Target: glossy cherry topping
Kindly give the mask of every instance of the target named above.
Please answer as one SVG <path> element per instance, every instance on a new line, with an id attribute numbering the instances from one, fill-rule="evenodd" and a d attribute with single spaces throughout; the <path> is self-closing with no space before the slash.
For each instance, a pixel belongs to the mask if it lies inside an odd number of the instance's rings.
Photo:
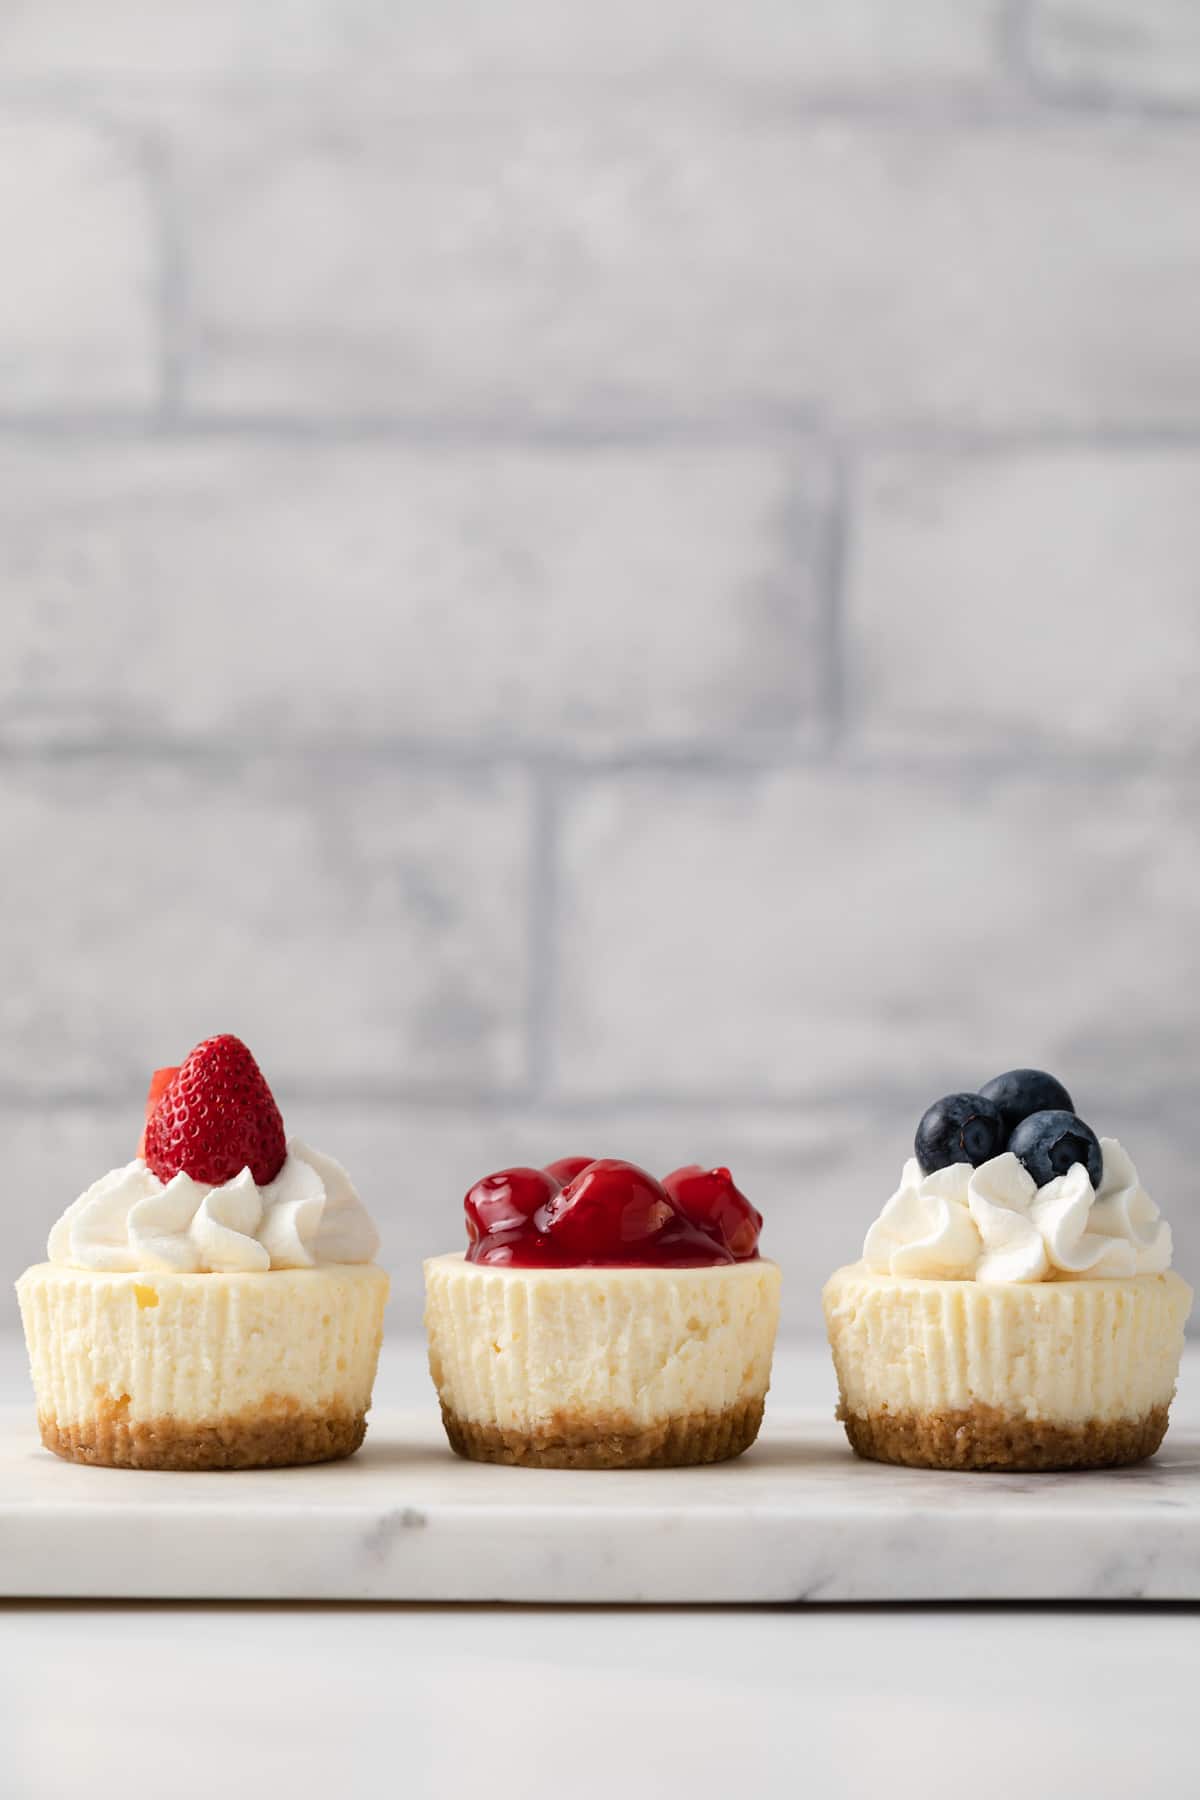
<path id="1" fill-rule="evenodd" d="M 735 1260 L 745 1260 L 757 1254 L 757 1245 L 763 1222 L 762 1216 L 737 1187 L 727 1167 L 705 1170 L 698 1165 L 688 1165 L 674 1171 L 663 1178 L 663 1186 L 683 1214 L 696 1225 L 715 1236 L 729 1251 Z"/>
<path id="2" fill-rule="evenodd" d="M 712 1266 L 756 1257 L 761 1217 L 734 1185 L 728 1169 L 705 1171 L 694 1165 L 676 1171 L 661 1182 L 635 1165 L 621 1160 L 568 1157 L 543 1169 L 517 1168 L 497 1172 L 476 1183 L 464 1200 L 469 1240 L 468 1261 L 529 1267 L 611 1266 Z"/>
<path id="3" fill-rule="evenodd" d="M 469 1191 L 464 1200 L 468 1237 L 472 1245 L 492 1234 L 514 1230 L 524 1230 L 539 1208 L 559 1192 L 559 1183 L 550 1172 L 532 1168 L 517 1167 L 492 1174 L 482 1179 Z"/>
<path id="4" fill-rule="evenodd" d="M 545 1173 L 551 1176 L 564 1188 L 597 1159 L 580 1156 L 568 1156 L 546 1165 Z"/>

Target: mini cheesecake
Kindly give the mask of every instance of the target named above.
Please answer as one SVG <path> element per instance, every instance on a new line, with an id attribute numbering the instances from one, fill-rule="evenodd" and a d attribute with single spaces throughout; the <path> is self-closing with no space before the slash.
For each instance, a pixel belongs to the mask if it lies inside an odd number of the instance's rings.
<path id="1" fill-rule="evenodd" d="M 454 1252 L 425 1262 L 429 1359 L 449 1442 L 460 1455 L 480 1460 L 548 1467 L 605 1468 L 664 1466 L 713 1462 L 738 1456 L 755 1441 L 763 1415 L 779 1308 L 780 1270 L 762 1259 L 712 1267 L 530 1268 L 479 1265 Z"/>
<path id="2" fill-rule="evenodd" d="M 1193 1293 L 1175 1272 L 1126 1278 L 987 1285 L 972 1281 L 895 1277 L 858 1264 L 837 1271 L 824 1288 L 824 1311 L 839 1384 L 839 1415 L 853 1450 L 869 1459 L 940 1468 L 1032 1470 L 1121 1465 L 1152 1457 L 1165 1436 Z"/>
<path id="3" fill-rule="evenodd" d="M 712 1463 L 738 1456 L 753 1443 L 761 1424 L 779 1312 L 780 1270 L 756 1253 L 761 1220 L 724 1171 L 680 1170 L 660 1183 L 631 1164 L 576 1158 L 543 1170 L 506 1170 L 479 1183 L 466 1198 L 469 1250 L 431 1258 L 425 1265 L 429 1361 L 450 1446 L 464 1458 L 537 1467 L 611 1469 Z"/>
<path id="4" fill-rule="evenodd" d="M 17 1284 L 43 1444 L 65 1459 L 117 1467 L 200 1470 L 299 1465 L 349 1456 L 363 1441 L 381 1338 L 389 1280 L 373 1265 L 237 1273 L 107 1272 L 40 1265 L 27 1270 Z"/>
<path id="5" fill-rule="evenodd" d="M 824 1312 L 839 1388 L 839 1414 L 852 1447 L 862 1457 L 926 1468 L 1029 1471 L 1107 1467 L 1139 1462 L 1157 1452 L 1167 1428 L 1193 1292 L 1171 1268 L 1172 1235 L 1118 1140 L 1100 1139 L 1076 1113 L 1063 1084 L 1041 1071 L 1018 1068 L 974 1091 L 948 1095 L 925 1111 L 897 1190 L 867 1232 L 861 1261 L 835 1272 L 824 1288 Z"/>
<path id="6" fill-rule="evenodd" d="M 362 1442 L 380 1344 L 389 1279 L 372 1261 L 379 1239 L 347 1175 L 333 1159 L 284 1136 L 282 1120 L 258 1065 L 240 1040 L 223 1035 L 198 1045 L 182 1066 L 157 1071 L 151 1083 L 144 1136 L 134 1159 L 92 1183 L 50 1230 L 47 1261 L 24 1272 L 17 1285 L 43 1444 L 65 1459 L 109 1466 L 164 1470 L 232 1469 L 313 1463 L 350 1455 Z"/>

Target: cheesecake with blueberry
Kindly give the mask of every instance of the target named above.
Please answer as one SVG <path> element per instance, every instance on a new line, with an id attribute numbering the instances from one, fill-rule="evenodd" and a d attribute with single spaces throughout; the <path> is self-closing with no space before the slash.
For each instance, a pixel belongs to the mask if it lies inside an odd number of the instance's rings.
<path id="1" fill-rule="evenodd" d="M 1042 1071 L 1020 1068 L 996 1077 L 977 1091 L 947 1095 L 926 1109 L 897 1189 L 867 1232 L 861 1261 L 836 1271 L 824 1288 L 824 1312 L 839 1385 L 839 1414 L 853 1450 L 870 1459 L 934 1468 L 1033 1470 L 1117 1466 L 1153 1456 L 1166 1432 L 1193 1292 L 1172 1267 L 1172 1235 L 1118 1139 L 1096 1137 L 1059 1081 Z"/>
<path id="2" fill-rule="evenodd" d="M 738 1456 L 752 1445 L 762 1420 L 779 1311 L 780 1270 L 757 1249 L 762 1220 L 725 1170 L 685 1166 L 659 1180 L 629 1162 L 573 1156 L 543 1168 L 512 1168 L 484 1177 L 465 1196 L 467 1249 L 425 1262 L 429 1362 L 450 1446 L 473 1460 L 542 1467 L 608 1469 L 712 1463 Z"/>
<path id="3" fill-rule="evenodd" d="M 388 1278 L 373 1262 L 378 1236 L 346 1172 L 336 1161 L 286 1134 L 277 1104 L 252 1054 L 227 1034 L 201 1042 L 180 1066 L 157 1071 L 151 1083 L 144 1134 L 133 1159 L 101 1177 L 71 1204 L 49 1233 L 48 1260 L 25 1271 L 17 1284 L 43 1443 L 65 1459 L 102 1465 L 173 1470 L 225 1469 L 314 1463 L 350 1455 L 362 1442 L 382 1333 Z"/>

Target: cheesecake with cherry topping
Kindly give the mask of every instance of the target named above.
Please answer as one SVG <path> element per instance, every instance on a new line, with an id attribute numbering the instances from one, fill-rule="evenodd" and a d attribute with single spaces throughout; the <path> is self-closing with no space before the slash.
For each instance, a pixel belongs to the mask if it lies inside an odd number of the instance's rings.
<path id="1" fill-rule="evenodd" d="M 542 1168 L 509 1168 L 481 1179 L 465 1196 L 467 1251 L 434 1257 L 425 1263 L 430 1367 L 451 1448 L 469 1459 L 537 1467 L 606 1469 L 675 1466 L 714 1462 L 739 1456 L 754 1442 L 762 1419 L 779 1311 L 780 1271 L 757 1250 L 762 1220 L 725 1169 L 681 1168 L 659 1180 L 627 1161 L 571 1157 Z"/>

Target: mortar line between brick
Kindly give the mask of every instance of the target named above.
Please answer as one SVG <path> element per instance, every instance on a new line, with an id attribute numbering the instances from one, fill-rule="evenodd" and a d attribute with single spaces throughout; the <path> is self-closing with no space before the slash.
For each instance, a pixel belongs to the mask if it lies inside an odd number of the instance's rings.
<path id="1" fill-rule="evenodd" d="M 866 1111 L 888 1118 L 918 1116 L 925 1097 L 924 1090 L 874 1087 L 775 1093 L 718 1090 L 689 1093 L 615 1089 L 582 1095 L 559 1092 L 536 1096 L 504 1090 L 422 1088 L 376 1084 L 366 1072 L 361 1080 L 333 1082 L 275 1080 L 274 1085 L 285 1108 L 325 1106 L 340 1110 L 370 1111 L 387 1108 L 404 1115 L 472 1113 L 511 1118 L 602 1118 L 605 1114 L 744 1117 L 775 1121 L 792 1116 L 799 1125 L 809 1125 L 832 1114 Z M 88 1087 L 59 1090 L 0 1086 L 0 1113 L 52 1115 L 74 1111 L 104 1113 L 141 1105 L 141 1089 Z M 1190 1097 L 1190 1088 L 1152 1096 L 1105 1085 L 1103 1096 L 1108 1110 L 1118 1110 L 1124 1119 L 1142 1125 L 1176 1119 Z"/>
<path id="2" fill-rule="evenodd" d="M 499 77 L 495 88 L 500 116 L 550 92 L 558 102 L 565 93 L 580 107 L 656 102 L 725 114 L 733 122 L 749 108 L 760 116 L 771 112 L 800 124 L 842 121 L 874 128 L 1005 129 L 1115 118 L 1137 124 L 1200 124 L 1200 101 L 1157 96 L 1096 83 L 1047 81 L 1034 70 L 1028 82 L 1011 82 L 1014 26 L 1003 13 L 997 27 L 996 72 L 975 81 L 916 77 L 875 85 L 813 86 L 772 76 L 665 79 L 660 71 L 609 77 L 562 68 Z M 272 106 L 307 112 L 326 101 L 329 81 L 319 75 L 275 78 L 216 75 L 208 79 L 150 76 L 139 78 L 31 76 L 0 77 L 0 106 L 12 112 L 66 110 L 85 117 L 139 106 L 162 95 L 211 107 Z M 388 89 L 389 117 L 403 116 L 418 124 L 431 118 L 478 117 L 479 85 L 466 74 L 443 81 L 419 77 Z M 1013 8 L 1019 30 L 1022 7 Z"/>
<path id="3" fill-rule="evenodd" d="M 824 593 L 825 712 L 831 752 L 839 752 L 846 736 L 848 696 L 846 582 L 849 534 L 852 528 L 851 497 L 845 452 L 835 447 L 829 451 L 831 489 L 829 515 L 826 524 L 822 574 Z"/>
<path id="4" fill-rule="evenodd" d="M 1075 752 L 1050 746 L 925 754 L 882 746 L 843 745 L 835 762 L 827 745 L 737 743 L 619 747 L 609 751 L 574 752 L 568 747 L 531 747 L 484 740 L 459 744 L 368 739 L 326 742 L 265 740 L 244 736 L 219 742 L 158 737 L 60 740 L 0 737 L 0 770 L 45 769 L 102 762 L 242 774 L 251 764 L 269 778 L 300 774 L 318 760 L 327 771 L 386 770 L 441 779 L 486 776 L 498 770 L 539 776 L 552 768 L 557 806 L 579 787 L 646 776 L 685 781 L 745 782 L 777 774 L 820 772 L 835 766 L 845 775 L 867 781 L 899 777 L 940 786 L 956 782 L 1040 778 L 1065 784 L 1116 783 L 1151 777 L 1166 782 L 1193 782 L 1200 773 L 1200 749 L 1169 755 L 1127 750 L 1103 752 L 1084 744 Z"/>
<path id="5" fill-rule="evenodd" d="M 1004 0 L 997 20 L 997 48 L 1002 67 L 1019 92 L 1034 100 L 1046 100 L 1034 78 L 1031 55 L 1031 0 Z"/>
<path id="6" fill-rule="evenodd" d="M 485 775 L 499 769 L 537 776 L 551 768 L 560 780 L 651 771 L 695 776 L 748 774 L 778 767 L 819 765 L 826 759 L 819 744 L 797 745 L 787 739 L 730 740 L 726 742 L 628 743 L 594 751 L 553 744 L 543 746 L 491 739 L 419 740 L 364 736 L 357 738 L 264 738 L 243 732 L 216 740 L 200 737 L 145 735 L 55 737 L 53 726 L 34 720 L 22 729 L 0 729 L 0 767 L 55 766 L 104 762 L 123 764 L 143 763 L 239 773 L 252 761 L 269 773 L 302 771 L 316 763 L 329 770 L 395 769 L 440 776 Z"/>
<path id="7" fill-rule="evenodd" d="M 527 898 L 527 1075 L 530 1099 L 539 1102 L 550 1088 L 554 1064 L 554 1027 L 557 1005 L 559 884 L 558 880 L 559 812 L 557 785 L 553 771 L 545 765 L 534 771 L 529 863 L 529 892 Z"/>
<path id="8" fill-rule="evenodd" d="M 551 420 L 511 413 L 443 414 L 210 414 L 179 411 L 167 420 L 134 408 L 73 413 L 68 410 L 0 412 L 0 437 L 129 441 L 184 446 L 200 444 L 264 445 L 318 452 L 326 446 L 419 449 L 423 455 L 474 453 L 491 449 L 615 454 L 672 447 L 716 454 L 728 450 L 770 451 L 782 446 L 816 446 L 820 439 L 812 415 L 806 408 L 773 407 L 706 415 L 663 412 L 607 421 L 576 417 Z M 175 277 L 182 286 L 182 268 Z"/>
<path id="9" fill-rule="evenodd" d="M 900 420 L 848 430 L 843 437 L 858 456 L 881 454 L 920 457 L 1013 458 L 1054 455 L 1124 456 L 1149 453 L 1168 454 L 1194 454 L 1200 447 L 1200 426 L 1192 424 L 1161 424 L 1068 426 L 962 427 L 912 420 Z"/>
<path id="10" fill-rule="evenodd" d="M 731 450 L 772 452 L 800 447 L 822 453 L 823 433 L 808 408 L 688 417 L 663 415 L 602 424 L 578 419 L 553 423 L 481 415 L 457 420 L 430 416 L 199 416 L 176 411 L 169 417 L 132 408 L 91 411 L 0 411 L 0 442 L 15 440 L 22 446 L 50 442 L 84 446 L 182 448 L 213 443 L 225 447 L 272 447 L 316 454 L 329 447 L 419 450 L 424 457 L 470 455 L 495 449 L 572 455 L 607 452 L 617 455 L 674 447 L 715 454 Z M 1190 454 L 1200 450 L 1200 419 L 1193 423 L 975 425 L 962 426 L 915 418 L 840 427 L 839 440 L 855 457 L 874 454 L 1017 457 L 1053 454 L 1118 456 L 1139 453 Z M 178 301 L 181 268 L 171 277 Z M 171 353 L 181 361 L 178 342 Z"/>
<path id="11" fill-rule="evenodd" d="M 158 336 L 158 386 L 156 415 L 153 424 L 159 438 L 178 423 L 183 397 L 184 268 L 182 243 L 177 216 L 169 146 L 162 133 L 147 133 L 140 141 L 140 156 L 148 187 L 152 212 L 156 262 L 155 305 Z"/>

